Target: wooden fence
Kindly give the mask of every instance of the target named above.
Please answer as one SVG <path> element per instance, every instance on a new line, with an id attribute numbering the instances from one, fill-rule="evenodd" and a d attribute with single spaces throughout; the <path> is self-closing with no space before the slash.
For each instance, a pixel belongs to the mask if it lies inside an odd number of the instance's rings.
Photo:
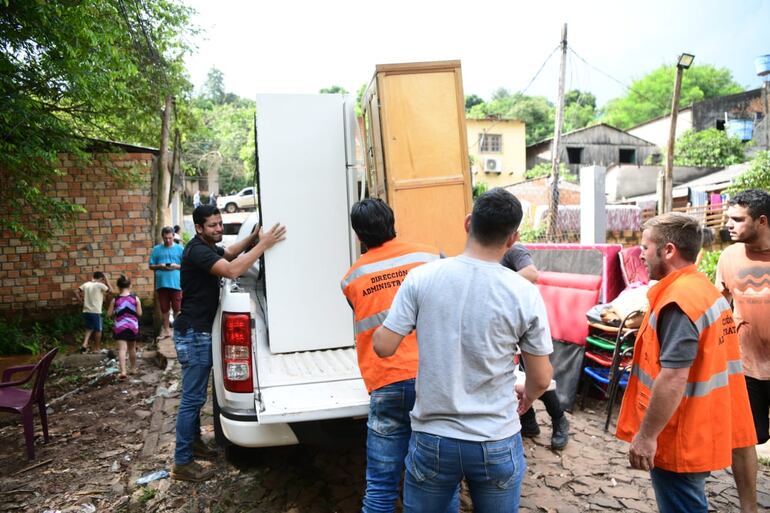
<path id="1" fill-rule="evenodd" d="M 673 211 L 686 213 L 696 218 L 706 227 L 712 228 L 714 230 L 718 230 L 724 227 L 726 220 L 726 213 L 727 205 L 724 203 L 720 205 L 691 206 L 674 208 Z M 647 209 L 642 211 L 642 223 L 656 215 L 655 209 Z"/>

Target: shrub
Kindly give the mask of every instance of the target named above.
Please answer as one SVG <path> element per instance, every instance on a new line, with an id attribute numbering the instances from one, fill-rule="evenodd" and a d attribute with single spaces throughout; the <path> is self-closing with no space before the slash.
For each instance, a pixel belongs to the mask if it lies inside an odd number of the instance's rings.
<path id="1" fill-rule="evenodd" d="M 702 260 L 698 266 L 698 270 L 706 274 L 709 278 L 712 283 L 715 281 L 716 269 L 720 254 L 721 254 L 721 250 L 716 250 L 714 251 L 705 251 Z"/>

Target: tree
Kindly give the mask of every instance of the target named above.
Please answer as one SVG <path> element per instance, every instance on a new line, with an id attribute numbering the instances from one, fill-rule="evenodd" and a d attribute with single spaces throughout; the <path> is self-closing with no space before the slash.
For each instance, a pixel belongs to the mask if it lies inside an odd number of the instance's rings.
<path id="1" fill-rule="evenodd" d="M 670 114 L 676 66 L 662 65 L 645 76 L 633 82 L 625 96 L 611 100 L 605 106 L 602 121 L 621 129 L 626 129 L 659 116 Z M 743 88 L 733 80 L 731 72 L 725 68 L 716 68 L 708 64 L 693 66 L 684 72 L 682 83 L 680 105 L 684 106 L 709 98 L 741 92 Z"/>
<path id="2" fill-rule="evenodd" d="M 470 110 L 473 106 L 483 103 L 483 99 L 478 96 L 474 94 L 465 96 L 465 109 L 466 111 Z"/>
<path id="3" fill-rule="evenodd" d="M 527 180 L 550 176 L 552 171 L 552 165 L 549 163 L 540 163 L 531 168 L 526 171 L 524 176 Z M 563 162 L 560 162 L 560 167 L 559 175 L 561 179 L 571 183 L 577 183 L 578 181 L 577 176 L 571 172 Z"/>
<path id="4" fill-rule="evenodd" d="M 565 94 L 565 103 L 563 131 L 568 132 L 588 126 L 595 121 L 597 115 L 595 95 L 589 92 L 585 92 L 578 90 L 571 90 Z"/>
<path id="5" fill-rule="evenodd" d="M 770 151 L 759 151 L 750 162 L 746 171 L 734 179 L 733 183 L 726 191 L 732 194 L 748 189 L 756 188 L 757 189 L 770 190 Z"/>
<path id="6" fill-rule="evenodd" d="M 344 87 L 337 85 L 332 85 L 331 87 L 325 88 L 320 89 L 319 92 L 321 94 L 347 94 L 348 92 Z"/>
<path id="7" fill-rule="evenodd" d="M 5 208 L 5 227 L 41 247 L 59 230 L 70 223 L 83 208 L 63 200 L 49 197 L 45 192 L 62 173 L 57 167 L 59 153 L 74 154 L 82 164 L 88 157 L 84 151 L 91 137 L 157 146 L 160 132 L 160 112 L 166 95 L 180 96 L 191 87 L 184 74 L 185 37 L 194 33 L 189 24 L 191 10 L 175 0 L 142 1 L 138 0 L 51 0 L 44 2 L 6 2 L 0 12 L 0 96 L 2 103 L 0 116 L 0 200 Z"/>
<path id="8" fill-rule="evenodd" d="M 554 107 L 546 98 L 537 96 L 527 96 L 519 93 L 510 94 L 505 88 L 499 88 L 493 95 L 493 99 L 489 102 L 474 105 L 466 115 L 471 119 L 482 119 L 492 117 L 503 119 L 517 119 L 523 121 L 526 125 L 526 144 L 531 144 L 548 138 L 553 134 L 554 126 Z"/>
<path id="9" fill-rule="evenodd" d="M 224 85 L 224 73 L 215 67 L 212 67 L 209 71 L 205 82 L 203 86 L 203 91 L 201 96 L 208 99 L 217 104 L 221 104 L 225 102 L 226 96 Z"/>
<path id="10" fill-rule="evenodd" d="M 711 167 L 723 167 L 745 161 L 744 146 L 740 139 L 728 137 L 725 131 L 710 128 L 699 132 L 689 130 L 684 133 L 676 140 L 674 154 L 674 164 L 680 166 Z"/>

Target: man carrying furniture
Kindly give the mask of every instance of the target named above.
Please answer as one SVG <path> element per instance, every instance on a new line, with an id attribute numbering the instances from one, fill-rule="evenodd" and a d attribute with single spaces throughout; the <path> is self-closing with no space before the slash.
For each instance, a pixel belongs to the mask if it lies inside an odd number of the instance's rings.
<path id="1" fill-rule="evenodd" d="M 705 275 L 697 271 L 694 262 L 701 245 L 701 228 L 696 220 L 682 213 L 668 213 L 649 220 L 643 227 L 641 256 L 652 280 L 660 280 L 648 290 L 649 307 L 638 333 L 634 349 L 633 364 L 618 422 L 617 437 L 630 443 L 629 460 L 633 468 L 650 471 L 658 506 L 662 513 L 676 512 L 707 513 L 708 507 L 705 492 L 705 480 L 709 472 L 730 466 L 735 454 L 756 443 L 740 356 L 737 333 L 729 305 Z"/>
<path id="2" fill-rule="evenodd" d="M 415 405 L 411 415 L 413 430 L 405 463 L 404 512 L 442 513 L 447 507 L 460 481 L 466 478 L 476 513 L 518 511 L 520 488 L 526 467 L 518 414 L 526 410 L 549 386 L 552 374 L 549 356 L 552 346 L 543 300 L 535 285 L 498 263 L 517 239 L 522 210 L 520 202 L 506 190 L 496 188 L 479 196 L 464 224 L 469 237 L 462 255 L 432 262 L 411 271 L 399 290 L 387 317 L 374 336 L 374 350 L 382 359 L 393 355 L 407 335 L 416 328 L 419 352 Z M 526 383 L 518 401 L 515 392 L 514 356 L 519 345 L 526 364 Z"/>
<path id="3" fill-rule="evenodd" d="M 354 311 L 357 353 L 360 370 L 370 396 L 370 411 L 367 426 L 367 447 L 366 488 L 363 504 L 363 513 L 395 511 L 411 428 L 409 415 L 415 400 L 415 380 L 418 358 L 416 336 L 412 331 L 394 356 L 380 360 L 372 350 L 372 335 L 387 315 L 396 292 L 410 270 L 440 257 L 439 251 L 430 246 L 405 242 L 396 239 L 394 216 L 390 207 L 379 199 L 365 199 L 353 205 L 350 217 L 352 227 L 366 251 L 344 276 L 341 283 L 343 292 Z M 459 507 L 459 494 L 452 508 L 447 510 L 456 513 Z"/>
<path id="4" fill-rule="evenodd" d="M 756 189 L 749 189 L 735 195 L 728 203 L 726 226 L 734 243 L 722 251 L 719 259 L 716 276 L 716 286 L 728 300 L 733 302 L 734 316 L 740 341 L 743 366 L 758 442 L 763 445 L 770 437 L 768 419 L 770 412 L 770 312 L 770 193 Z M 756 496 L 757 461 L 756 450 L 747 451 L 736 457 L 733 463 L 733 471 L 739 491 L 745 486 L 745 495 Z"/>
<path id="5" fill-rule="evenodd" d="M 215 454 L 200 438 L 200 411 L 206 401 L 209 375 L 212 367 L 212 326 L 218 308 L 219 298 L 220 278 L 238 278 L 250 268 L 265 251 L 285 238 L 286 228 L 278 224 L 265 233 L 260 229 L 224 249 L 215 244 L 222 240 L 223 226 L 220 213 L 215 206 L 204 205 L 195 209 L 193 216 L 196 235 L 185 247 L 181 266 L 182 312 L 175 321 L 173 337 L 178 360 L 182 369 L 182 391 L 176 419 L 176 444 L 174 458 L 175 462 L 171 474 L 171 478 L 188 481 L 204 481 L 213 476 L 213 470 L 204 468 L 194 461 L 194 456 L 209 457 Z"/>

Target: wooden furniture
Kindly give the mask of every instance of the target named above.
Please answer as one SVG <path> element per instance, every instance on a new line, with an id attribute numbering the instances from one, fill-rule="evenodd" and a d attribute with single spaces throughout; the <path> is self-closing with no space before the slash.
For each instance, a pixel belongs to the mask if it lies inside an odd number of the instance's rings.
<path id="1" fill-rule="evenodd" d="M 461 253 L 465 243 L 464 218 L 472 209 L 470 167 L 468 153 L 460 61 L 413 63 L 378 65 L 362 102 L 365 131 L 366 172 L 369 196 L 384 199 L 394 210 L 397 234 L 404 240 L 434 245 L 450 256 Z"/>

